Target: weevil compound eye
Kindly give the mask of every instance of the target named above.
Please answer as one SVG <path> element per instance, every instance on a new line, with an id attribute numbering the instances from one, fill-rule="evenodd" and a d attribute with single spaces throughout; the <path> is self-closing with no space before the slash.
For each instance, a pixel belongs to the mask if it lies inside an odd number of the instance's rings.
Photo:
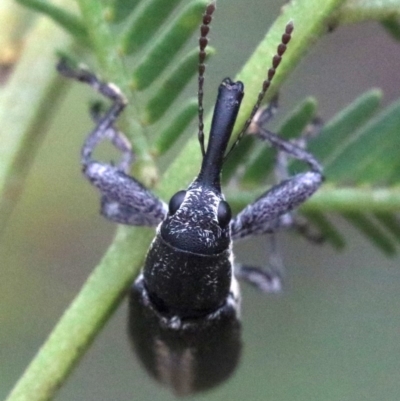
<path id="1" fill-rule="evenodd" d="M 231 209 L 229 205 L 226 201 L 221 201 L 218 206 L 217 216 L 219 224 L 222 228 L 226 227 L 229 223 L 231 219 L 232 216 Z"/>
<path id="2" fill-rule="evenodd" d="M 186 191 L 185 190 L 181 190 L 174 194 L 170 200 L 169 205 L 169 213 L 170 215 L 174 215 L 181 205 L 186 195 Z"/>

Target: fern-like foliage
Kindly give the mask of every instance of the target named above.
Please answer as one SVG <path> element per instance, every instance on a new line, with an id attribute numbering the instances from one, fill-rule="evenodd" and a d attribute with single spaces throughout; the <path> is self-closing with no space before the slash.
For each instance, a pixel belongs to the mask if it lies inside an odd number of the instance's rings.
<path id="1" fill-rule="evenodd" d="M 113 82 L 121 88 L 130 101 L 130 111 L 124 114 L 120 127 L 130 139 L 136 154 L 135 175 L 147 184 L 158 183 L 156 190 L 164 197 L 187 184 L 196 175 L 201 156 L 196 137 L 192 136 L 160 180 L 156 169 L 158 157 L 168 151 L 178 140 L 197 113 L 197 102 L 193 99 L 183 102 L 176 113 L 170 111 L 185 86 L 197 73 L 197 48 L 183 54 L 184 45 L 197 29 L 208 0 L 76 0 L 78 11 L 66 0 L 15 0 L 20 3 L 51 18 L 74 39 L 74 51 L 66 50 L 71 61 L 84 61 L 105 80 Z M 300 210 L 334 246 L 341 248 L 346 241 L 331 220 L 331 213 L 339 214 L 364 233 L 371 241 L 388 254 L 394 253 L 400 236 L 400 227 L 396 214 L 400 209 L 399 171 L 400 159 L 397 155 L 400 127 L 400 105 L 399 100 L 376 115 L 380 99 L 379 91 L 373 90 L 363 95 L 325 124 L 318 136 L 308 139 L 308 147 L 325 166 L 326 183 Z M 6 401 L 25 399 L 39 401 L 51 399 L 112 312 L 140 267 L 148 245 L 153 234 L 143 229 L 119 227 L 114 241 L 93 273 Z M 284 28 L 290 19 L 296 22 L 295 34 L 266 96 L 271 99 L 311 45 L 331 27 L 367 19 L 379 19 L 395 38 L 399 37 L 399 0 L 344 1 L 339 0 L 288 2 L 268 33 L 238 76 L 246 84 L 246 96 L 243 101 L 237 124 L 238 131 L 250 113 L 267 68 L 266 63 L 275 52 Z M 34 151 L 32 138 L 37 134 L 38 121 L 46 120 L 54 104 L 47 98 L 61 79 L 46 82 L 47 87 L 24 98 L 32 99 L 27 106 L 20 102 L 20 93 L 25 94 L 24 76 L 31 76 L 32 60 L 37 61 L 36 54 L 23 63 L 13 85 L 6 86 L 0 95 L 0 118 L 3 130 L 0 139 L 9 149 L 3 153 L 0 168 L 0 194 L 4 199 L 16 181 L 20 182 Z M 232 181 L 240 190 L 227 193 L 231 205 L 237 210 L 252 201 L 266 186 L 267 176 L 273 174 L 274 154 L 264 149 L 258 150 L 250 138 L 244 138 L 224 168 L 224 182 Z M 298 138 L 315 118 L 317 105 L 315 99 L 305 99 L 286 119 L 278 130 L 286 139 Z M 14 114 L 16 109 L 7 110 L 10 104 L 18 104 L 18 112 L 25 108 L 25 120 Z M 162 120 L 162 128 L 148 136 L 148 131 Z M 0 215 L 12 203 L 0 200 Z M 289 168 L 295 173 L 305 167 L 294 162 Z"/>
<path id="2" fill-rule="evenodd" d="M 400 179 L 398 150 L 400 146 L 400 102 L 396 101 L 384 110 L 378 112 L 381 96 L 380 90 L 373 89 L 360 96 L 323 126 L 319 132 L 306 140 L 308 148 L 321 162 L 324 167 L 326 182 L 316 197 L 324 199 L 326 195 L 344 194 L 340 205 L 340 197 L 335 205 L 317 201 L 312 207 L 304 206 L 303 213 L 318 229 L 329 242 L 337 248 L 342 248 L 345 243 L 344 238 L 330 220 L 328 212 L 336 212 L 362 233 L 375 245 L 388 255 L 393 254 L 396 250 L 396 244 L 400 239 L 400 222 L 396 212 L 399 208 L 389 197 L 397 197 Z M 273 173 L 274 154 L 263 149 L 257 151 L 247 145 L 246 150 L 250 156 L 248 161 L 243 161 L 244 155 L 237 154 L 229 166 L 228 177 L 232 178 L 233 165 L 244 164 L 240 176 L 235 176 L 236 182 L 242 189 L 249 188 L 249 196 L 242 195 L 235 207 L 242 207 L 244 202 L 259 193 L 253 189 L 264 185 L 269 176 Z M 279 133 L 287 139 L 296 138 L 312 123 L 316 116 L 316 99 L 306 99 L 287 118 L 279 129 Z M 304 167 L 298 162 L 294 162 L 289 166 L 292 173 L 300 172 Z"/>
<path id="3" fill-rule="evenodd" d="M 198 53 L 197 48 L 179 59 L 175 57 L 197 28 L 200 17 L 208 0 L 195 0 L 187 3 L 171 20 L 171 16 L 179 5 L 179 1 L 152 0 L 127 2 L 115 0 L 101 2 L 103 14 L 107 16 L 108 29 L 115 32 L 114 53 L 119 55 L 130 72 L 127 83 L 132 92 L 140 96 L 140 111 L 136 105 L 136 119 L 141 127 L 151 126 L 167 115 L 169 109 L 186 85 L 197 72 Z M 400 125 L 400 104 L 395 103 L 372 120 L 368 121 L 378 108 L 380 97 L 379 91 L 373 90 L 361 96 L 324 126 L 320 134 L 309 141 L 309 150 L 317 156 L 324 166 L 327 180 L 325 186 L 330 189 L 348 187 L 369 191 L 371 196 L 379 190 L 397 191 L 400 162 L 397 154 Z M 386 253 L 391 254 L 395 252 L 395 241 L 399 239 L 400 225 L 394 211 L 372 204 L 363 210 L 339 210 L 340 214 Z M 272 171 L 274 160 L 272 153 L 265 150 L 255 151 L 250 140 L 246 140 L 225 168 L 224 175 L 225 182 L 235 174 L 235 170 L 251 149 L 251 155 L 238 181 L 241 187 L 259 186 Z M 150 154 L 159 156 L 169 150 L 180 137 L 197 113 L 197 105 L 195 99 L 183 103 L 180 110 L 171 117 L 149 148 Z M 76 15 L 59 8 L 44 0 L 17 0 L 27 6 L 46 14 L 62 26 L 84 46 L 94 49 L 84 22 Z M 307 98 L 287 119 L 278 131 L 285 138 L 297 138 L 316 115 L 316 100 Z M 339 248 L 343 246 L 344 240 L 330 222 L 322 204 L 304 212 L 332 244 Z M 300 164 L 294 163 L 292 170 L 297 171 Z M 384 24 L 393 28 L 394 21 L 390 25 L 385 19 Z M 173 60 L 174 68 L 167 70 Z M 208 49 L 208 54 L 212 54 L 214 49 Z M 169 19 L 169 24 L 162 25 Z"/>
<path id="4" fill-rule="evenodd" d="M 335 209 L 332 205 L 315 202 L 304 208 L 303 212 L 332 244 L 340 249 L 346 241 L 330 221 L 327 212 L 337 212 L 387 254 L 393 254 L 400 239 L 400 224 L 395 212 L 400 208 L 400 202 L 394 206 L 379 198 L 384 191 L 387 197 L 398 193 L 400 162 L 397 151 L 400 140 L 400 103 L 396 102 L 372 119 L 373 114 L 377 111 L 381 96 L 379 90 L 372 90 L 362 95 L 325 125 L 318 136 L 309 140 L 308 148 L 321 162 L 325 169 L 326 183 L 317 196 L 323 197 L 323 193 L 352 188 L 353 193 L 347 192 L 347 196 L 364 194 L 371 201 L 361 207 L 347 199 L 343 199 L 343 205 L 337 204 Z M 197 113 L 197 103 L 195 99 L 187 101 L 174 113 L 169 112 L 171 106 L 185 87 L 197 73 L 198 52 L 196 48 L 182 57 L 176 58 L 186 42 L 198 28 L 199 20 L 208 0 L 192 0 L 180 8 L 180 0 L 144 0 L 140 1 L 104 0 L 100 4 L 101 13 L 106 16 L 106 29 L 113 32 L 112 54 L 117 54 L 129 73 L 124 82 L 120 76 L 111 77 L 130 90 L 130 95 L 140 99 L 140 108 L 136 102 L 134 117 L 140 128 L 150 127 L 161 119 L 169 116 L 152 143 L 138 149 L 139 157 L 160 156 L 170 149 L 184 132 Z M 268 150 L 256 149 L 251 139 L 245 139 L 223 170 L 225 183 L 233 177 L 241 190 L 262 187 L 267 176 L 271 175 L 274 163 L 274 154 Z M 48 15 L 78 40 L 81 46 L 91 50 L 92 55 L 97 56 L 95 42 L 90 38 L 99 34 L 96 30 L 91 32 L 78 15 L 62 9 L 44 0 L 17 0 L 22 4 Z M 316 116 L 317 103 L 315 99 L 307 99 L 289 115 L 278 131 L 282 136 L 289 139 L 298 137 Z M 396 39 L 398 24 L 395 17 L 383 19 L 382 23 Z M 257 192 L 248 191 L 248 196 L 231 194 L 233 205 L 241 206 Z M 299 163 L 293 163 L 291 170 L 297 172 L 301 167 Z M 242 166 L 240 175 L 235 174 L 238 166 Z M 213 48 L 208 48 L 208 55 L 213 54 Z M 132 134 L 133 146 L 137 140 Z M 98 68 L 102 68 L 100 55 Z M 174 68 L 168 68 L 172 62 Z"/>
<path id="5" fill-rule="evenodd" d="M 84 57 L 91 56 L 95 58 L 90 61 L 91 66 L 103 79 L 114 82 L 121 87 L 134 106 L 129 114 L 133 120 L 125 124 L 124 130 L 132 142 L 139 160 L 150 160 L 165 153 L 180 137 L 197 113 L 197 106 L 194 99 L 184 102 L 174 113 L 169 110 L 185 87 L 197 73 L 198 55 L 197 47 L 182 56 L 181 50 L 199 26 L 199 22 L 207 4 L 208 0 L 195 0 L 188 2 L 181 8 L 179 0 L 111 1 L 98 2 L 97 9 L 86 10 L 86 13 L 96 13 L 103 18 L 100 24 L 90 27 L 90 22 L 45 0 L 17 0 L 22 4 L 47 15 L 55 21 L 74 37 L 84 52 Z M 148 143 L 144 134 L 163 117 L 163 128 L 153 143 Z M 79 57 L 75 54 L 64 54 L 72 63 L 82 62 L 80 53 Z M 112 42 L 99 40 L 103 36 L 112 37 Z M 207 57 L 214 53 L 213 48 L 208 48 Z M 82 4 L 81 9 L 84 18 L 86 5 Z"/>

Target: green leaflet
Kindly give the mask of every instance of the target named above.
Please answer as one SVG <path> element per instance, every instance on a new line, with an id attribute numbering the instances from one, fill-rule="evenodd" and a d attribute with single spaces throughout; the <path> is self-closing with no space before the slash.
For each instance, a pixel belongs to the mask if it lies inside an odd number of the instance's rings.
<path id="1" fill-rule="evenodd" d="M 343 147 L 346 146 L 347 138 L 355 133 L 357 129 L 368 121 L 373 114 L 378 108 L 382 97 L 381 90 L 373 89 L 366 92 L 333 117 L 324 127 L 320 135 L 311 142 L 308 147 L 309 151 L 318 155 L 319 160 L 324 164 L 325 170 L 330 164 L 334 164 L 334 160 L 337 154 L 341 152 Z"/>
<path id="2" fill-rule="evenodd" d="M 54 5 L 45 0 L 15 0 L 19 3 L 35 11 L 41 12 L 46 15 L 52 19 L 58 24 L 63 27 L 66 31 L 76 38 L 82 44 L 89 45 L 87 31 L 81 19 L 76 15 L 60 7 Z"/>
<path id="3" fill-rule="evenodd" d="M 139 50 L 152 39 L 159 28 L 172 12 L 180 0 L 171 0 L 167 1 L 163 0 L 150 0 L 146 1 L 142 1 L 140 5 L 131 18 L 127 22 L 120 40 L 121 51 L 128 55 L 136 52 Z"/>
<path id="4" fill-rule="evenodd" d="M 379 248 L 388 255 L 393 255 L 396 251 L 395 245 L 391 239 L 370 217 L 365 214 L 354 212 L 346 212 L 341 215 L 347 220 L 355 227 L 363 233 L 373 244 Z"/>
<path id="5" fill-rule="evenodd" d="M 392 171 L 393 163 L 398 158 L 397 155 L 400 142 L 399 128 L 400 126 L 400 101 L 397 101 L 353 135 L 347 143 L 345 143 L 330 161 L 326 168 L 326 175 L 331 180 L 342 183 L 377 183 L 385 181 Z"/>
<path id="6" fill-rule="evenodd" d="M 197 99 L 192 99 L 184 105 L 181 109 L 166 128 L 162 130 L 155 140 L 154 144 L 153 153 L 156 155 L 161 155 L 168 151 L 185 132 L 185 130 L 194 118 L 198 113 L 198 108 Z"/>
<path id="7" fill-rule="evenodd" d="M 196 48 L 191 51 L 176 64 L 174 68 L 163 81 L 160 86 L 148 102 L 145 108 L 145 115 L 143 118 L 143 124 L 151 124 L 161 119 L 182 91 L 198 72 L 198 49 Z M 213 48 L 208 48 L 207 59 L 216 52 Z"/>
<path id="8" fill-rule="evenodd" d="M 138 65 L 135 69 L 132 76 L 133 80 L 132 87 L 138 90 L 142 90 L 148 87 L 164 70 L 171 62 L 173 57 L 182 47 L 191 36 L 196 29 L 198 29 L 200 17 L 208 1 L 206 0 L 195 0 L 188 4 L 174 20 L 154 41 L 150 47 L 145 53 L 141 59 Z"/>
<path id="9" fill-rule="evenodd" d="M 130 17 L 132 13 L 139 4 L 147 2 L 147 0 L 102 0 L 109 10 L 107 14 L 110 20 L 114 23 L 118 23 Z"/>

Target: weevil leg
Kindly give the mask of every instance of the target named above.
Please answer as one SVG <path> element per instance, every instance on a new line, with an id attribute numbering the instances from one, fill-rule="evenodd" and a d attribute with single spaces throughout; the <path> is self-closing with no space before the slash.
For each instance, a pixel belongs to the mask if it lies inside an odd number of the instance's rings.
<path id="1" fill-rule="evenodd" d="M 296 231 L 309 241 L 314 243 L 319 244 L 325 241 L 324 236 L 309 223 L 306 218 L 297 214 L 295 210 L 293 211 L 281 216 L 280 221 L 280 226 L 290 228 Z M 302 149 L 306 149 L 307 144 L 310 139 L 318 136 L 323 128 L 323 121 L 319 117 L 315 117 L 303 132 L 299 138 L 293 139 L 290 141 Z M 277 183 L 290 178 L 289 169 L 289 161 L 290 155 L 283 151 L 278 151 L 276 155 L 276 161 L 274 171 L 275 179 Z M 261 126 L 265 124 L 265 119 L 258 122 Z"/>
<path id="2" fill-rule="evenodd" d="M 284 268 L 280 252 L 278 252 L 277 247 L 276 234 L 271 234 L 268 239 L 269 250 L 268 257 L 269 261 L 267 269 L 258 267 L 240 264 L 236 263 L 234 267 L 235 277 L 240 280 L 245 281 L 249 284 L 266 293 L 279 293 L 282 289 L 282 279 L 284 271 Z"/>
<path id="3" fill-rule="evenodd" d="M 263 111 L 258 119 L 251 125 L 252 133 L 264 141 L 268 142 L 278 151 L 275 172 L 276 177 L 280 182 L 267 191 L 256 200 L 241 211 L 231 222 L 231 232 L 233 241 L 253 235 L 259 235 L 267 233 L 274 234 L 279 228 L 288 227 L 294 227 L 303 233 L 308 238 L 315 240 L 320 240 L 317 234 L 313 233 L 306 224 L 292 214 L 293 210 L 309 198 L 319 188 L 323 181 L 322 167 L 312 154 L 306 151 L 301 142 L 297 143 L 286 141 L 262 126 L 269 117 L 270 112 L 265 116 Z M 261 268 L 239 265 L 236 270 L 236 276 L 250 283 L 265 292 L 276 292 L 280 290 L 283 265 L 274 245 L 275 239 L 273 234 L 271 239 L 272 251 L 270 255 L 270 262 L 271 270 L 267 271 Z M 309 166 L 309 171 L 290 177 L 287 171 L 288 157 L 300 160 Z"/>
<path id="4" fill-rule="evenodd" d="M 306 151 L 308 141 L 313 138 L 319 135 L 323 127 L 323 122 L 319 117 L 315 117 L 302 133 L 300 137 L 286 141 L 278 137 L 278 136 L 267 131 L 271 135 L 273 135 L 282 141 L 291 144 L 293 144 L 304 151 Z M 272 146 L 276 147 L 278 151 L 276 155 L 276 161 L 274 171 L 275 178 L 277 183 L 290 178 L 289 169 L 289 161 L 290 157 L 295 157 L 290 153 L 272 144 Z M 267 106 L 267 108 L 260 111 L 260 116 L 253 125 L 254 134 L 259 134 L 261 129 L 270 118 L 270 112 L 267 112 L 270 106 Z M 322 167 L 319 166 L 315 169 L 322 172 Z M 305 152 L 313 159 L 314 158 L 309 152 Z M 267 120 L 265 119 L 264 114 L 267 114 Z M 307 161 L 301 158 L 297 158 L 300 160 Z M 316 162 L 317 166 L 320 163 Z"/>
<path id="5" fill-rule="evenodd" d="M 259 267 L 237 264 L 235 267 L 235 275 L 237 279 L 244 281 L 251 285 L 255 287 L 259 290 L 266 293 L 277 293 L 281 291 L 282 287 L 282 280 L 281 275 L 279 272 L 272 270 L 267 270 Z"/>
<path id="6" fill-rule="evenodd" d="M 233 240 L 244 238 L 250 235 L 259 235 L 276 231 L 280 227 L 287 226 L 287 218 L 285 215 L 308 199 L 319 187 L 323 180 L 323 176 L 319 172 L 312 171 L 299 174 L 273 187 L 262 195 L 254 202 L 241 211 L 231 222 L 231 231 Z"/>
<path id="7" fill-rule="evenodd" d="M 101 141 L 108 140 L 121 152 L 121 157 L 119 161 L 116 165 L 118 169 L 128 174 L 131 167 L 134 161 L 134 155 L 131 144 L 126 136 L 114 126 L 112 126 L 105 131 L 100 133 L 96 132 L 96 135 L 90 136 L 87 139 L 83 147 L 87 148 L 81 152 L 89 156 L 89 162 L 93 151 Z M 90 114 L 94 123 L 98 124 L 101 120 L 103 115 L 102 111 L 102 106 L 98 101 L 90 106 Z"/>
<path id="8" fill-rule="evenodd" d="M 303 237 L 310 242 L 317 244 L 321 244 L 325 242 L 325 238 L 323 234 L 316 229 L 307 219 L 302 216 L 295 213 L 295 211 L 281 216 L 279 220 L 279 227 L 284 228 L 288 228 L 292 229 L 296 231 Z"/>
<path id="9" fill-rule="evenodd" d="M 122 224 L 141 226 L 156 226 L 163 220 L 167 213 L 167 205 L 163 202 L 150 191 L 143 186 L 140 182 L 126 174 L 118 168 L 108 164 L 93 161 L 86 166 L 85 173 L 86 176 L 92 184 L 98 188 L 101 194 L 101 212 L 103 216 L 115 222 Z"/>
<path id="10" fill-rule="evenodd" d="M 269 121 L 273 119 L 273 118 L 277 112 L 279 103 L 279 96 L 277 93 L 271 100 L 266 107 L 262 108 L 257 112 L 256 116 L 251 123 L 247 132 L 250 133 L 256 133 L 259 131 L 259 127 L 265 126 Z"/>
<path id="11" fill-rule="evenodd" d="M 115 85 L 101 81 L 96 75 L 84 69 L 70 67 L 65 60 L 61 60 L 57 67 L 59 72 L 66 77 L 85 83 L 107 98 L 112 101 L 110 108 L 103 113 L 98 110 L 92 110 L 92 116 L 95 120 L 96 125 L 87 138 L 82 148 L 81 156 L 82 170 L 87 179 L 101 192 L 101 213 L 108 219 L 121 224 L 135 225 L 156 226 L 162 221 L 167 212 L 167 205 L 159 199 L 134 178 L 127 174 L 133 161 L 133 155 L 129 141 L 114 125 L 118 117 L 127 104 L 127 100 L 119 89 Z M 116 166 L 94 160 L 91 155 L 102 140 L 110 140 L 113 144 L 122 154 L 121 160 Z"/>
<path id="12" fill-rule="evenodd" d="M 81 156 L 82 156 L 81 162 L 84 167 L 93 161 L 92 154 L 99 143 L 106 139 L 110 139 L 123 154 L 130 154 L 132 160 L 132 151 L 128 140 L 114 128 L 114 124 L 127 104 L 127 100 L 118 87 L 113 84 L 101 81 L 95 74 L 83 68 L 72 68 L 65 59 L 61 59 L 57 66 L 58 71 L 64 76 L 85 83 L 102 95 L 112 101 L 111 107 L 101 115 L 98 103 L 91 110 L 92 118 L 95 120 L 96 126 L 88 136 L 82 148 Z M 118 135 L 121 138 L 117 139 Z"/>
<path id="13" fill-rule="evenodd" d="M 281 154 L 301 161 L 309 166 L 310 171 L 304 172 L 291 177 L 287 177 L 286 168 L 286 162 L 282 163 L 282 155 L 280 161 L 278 160 L 276 172 L 278 178 L 283 176 L 285 179 L 267 191 L 254 202 L 241 211 L 231 222 L 232 238 L 235 240 L 249 236 L 273 232 L 277 229 L 283 226 L 287 226 L 294 221 L 290 219 L 289 213 L 309 198 L 319 187 L 323 181 L 322 167 L 312 154 L 296 144 L 283 139 L 263 127 L 259 122 L 264 123 L 262 112 L 260 116 L 253 125 L 252 133 L 262 140 L 268 142 Z M 257 130 L 253 130 L 256 123 Z"/>

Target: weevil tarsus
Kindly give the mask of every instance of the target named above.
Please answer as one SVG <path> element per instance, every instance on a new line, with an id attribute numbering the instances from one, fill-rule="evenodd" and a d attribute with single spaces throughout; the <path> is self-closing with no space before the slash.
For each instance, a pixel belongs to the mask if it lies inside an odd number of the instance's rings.
<path id="1" fill-rule="evenodd" d="M 124 135 L 114 127 L 119 116 L 126 106 L 127 100 L 120 90 L 113 84 L 102 81 L 94 74 L 82 67 L 76 68 L 70 66 L 66 60 L 62 58 L 57 66 L 58 71 L 64 76 L 87 84 L 112 102 L 111 106 L 104 113 L 100 113 L 98 109 L 92 109 L 91 114 L 96 124 L 95 128 L 88 135 L 82 147 L 81 154 L 82 171 L 88 180 L 101 192 L 101 212 L 103 216 L 112 221 L 122 224 L 156 227 L 165 217 L 168 207 L 137 180 L 128 174 L 131 164 L 134 159 L 130 143 Z M 97 161 L 93 157 L 93 152 L 103 140 L 110 140 L 122 154 L 120 162 L 115 165 Z"/>
<path id="2" fill-rule="evenodd" d="M 97 130 L 93 135 L 89 135 L 83 147 L 82 154 L 85 155 L 84 160 L 84 164 L 88 164 L 91 159 L 91 153 L 98 145 L 98 144 L 104 140 L 109 140 L 113 145 L 121 154 L 120 160 L 116 164 L 117 168 L 125 173 L 129 173 L 130 168 L 134 161 L 134 156 L 131 144 L 128 138 L 112 124 L 108 129 L 99 135 Z M 90 107 L 90 114 L 94 123 L 97 125 L 101 120 L 104 114 L 102 112 L 103 105 L 99 102 L 95 102 Z"/>
<path id="3" fill-rule="evenodd" d="M 83 166 L 88 165 L 92 160 L 92 153 L 99 143 L 106 139 L 113 141 L 118 150 L 124 154 L 131 153 L 131 147 L 125 136 L 121 133 L 117 133 L 114 128 L 114 124 L 117 120 L 119 116 L 127 105 L 127 100 L 118 87 L 113 84 L 101 81 L 95 74 L 83 67 L 75 68 L 70 65 L 66 59 L 61 59 L 57 65 L 57 69 L 59 73 L 68 78 L 74 79 L 88 85 L 103 96 L 112 101 L 111 107 L 101 116 L 98 104 L 91 108 L 91 114 L 93 119 L 95 119 L 96 126 L 87 137 L 82 149 L 81 155 L 82 157 L 81 161 Z"/>

